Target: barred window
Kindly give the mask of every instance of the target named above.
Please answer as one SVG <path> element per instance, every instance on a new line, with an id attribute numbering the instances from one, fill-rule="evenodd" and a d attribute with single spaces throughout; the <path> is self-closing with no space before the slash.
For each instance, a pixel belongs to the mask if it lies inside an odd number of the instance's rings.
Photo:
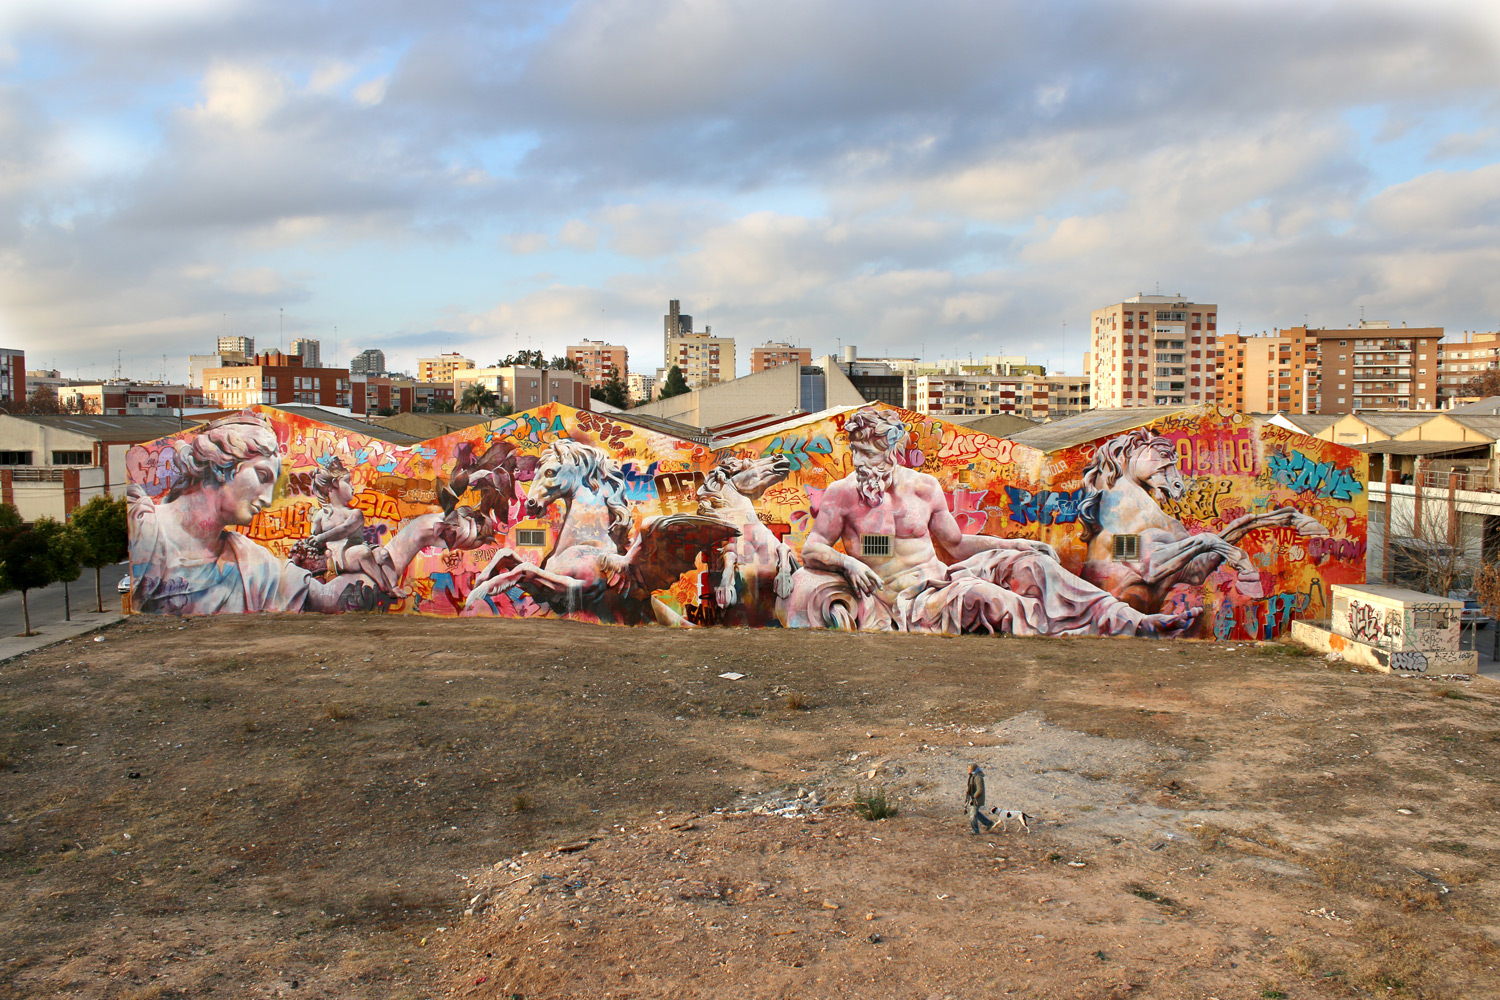
<path id="1" fill-rule="evenodd" d="M 516 545 L 523 547 L 544 547 L 546 543 L 546 529 L 517 529 L 516 534 Z"/>
<path id="2" fill-rule="evenodd" d="M 891 535 L 862 535 L 862 555 L 886 557 L 890 556 L 892 551 L 891 544 Z"/>
<path id="3" fill-rule="evenodd" d="M 1120 560 L 1131 560 L 1139 558 L 1139 534 L 1115 534 L 1113 538 L 1113 558 Z"/>

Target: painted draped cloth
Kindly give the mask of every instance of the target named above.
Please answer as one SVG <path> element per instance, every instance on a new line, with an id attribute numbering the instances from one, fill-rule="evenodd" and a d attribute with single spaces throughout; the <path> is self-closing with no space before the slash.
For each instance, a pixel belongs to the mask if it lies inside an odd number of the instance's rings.
<path id="1" fill-rule="evenodd" d="M 202 614 L 303 611 L 312 577 L 305 569 L 281 559 L 240 533 L 226 530 L 221 533 L 222 547 L 217 558 L 186 558 L 158 516 L 156 504 L 138 485 L 128 491 L 132 593 L 135 610 L 145 613 Z"/>
<path id="2" fill-rule="evenodd" d="M 942 633 L 997 632 L 1019 635 L 1132 635 L 1141 629 L 1144 615 L 1099 588 L 1068 572 L 1058 561 L 1040 553 L 1021 549 L 1004 548 L 984 551 L 949 567 L 936 558 L 899 576 L 874 595 L 858 598 L 843 575 L 804 568 L 793 574 L 793 590 L 785 605 L 785 624 L 790 627 L 827 628 L 837 620 L 836 609 L 841 607 L 851 623 L 860 629 Z"/>

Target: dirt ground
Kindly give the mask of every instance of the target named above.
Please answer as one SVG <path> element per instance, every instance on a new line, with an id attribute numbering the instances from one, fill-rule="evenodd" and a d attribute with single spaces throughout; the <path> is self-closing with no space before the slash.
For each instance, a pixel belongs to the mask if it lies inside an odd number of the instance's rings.
<path id="1" fill-rule="evenodd" d="M 181 621 L 140 619 L 0 665 L 0 997 L 749 997 L 1491 997 L 1500 994 L 1499 686 L 1490 680 L 1406 679 L 1359 673 L 1281 647 L 1140 640 L 963 639 L 728 630 L 609 629 L 567 622 L 268 616 Z M 1034 814 L 1032 829 L 970 835 L 960 805 L 969 763 L 986 767 L 990 804 Z M 897 814 L 871 822 L 858 812 L 884 795 Z"/>

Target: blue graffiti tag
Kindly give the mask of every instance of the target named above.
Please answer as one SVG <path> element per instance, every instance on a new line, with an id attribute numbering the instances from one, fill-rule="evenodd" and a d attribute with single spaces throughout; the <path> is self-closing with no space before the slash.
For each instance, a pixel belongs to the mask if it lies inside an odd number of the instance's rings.
<path id="1" fill-rule="evenodd" d="M 832 444 L 826 436 L 821 434 L 811 438 L 801 435 L 775 436 L 761 455 L 785 454 L 789 459 L 794 472 L 812 463 L 811 454 L 828 455 L 832 453 Z"/>
<path id="2" fill-rule="evenodd" d="M 1080 505 L 1086 491 L 1082 488 L 1069 492 L 1041 491 L 1034 496 L 1030 491 L 1012 486 L 1005 486 L 1010 502 L 1010 520 L 1022 524 L 1037 522 L 1046 525 L 1077 522 Z"/>
<path id="3" fill-rule="evenodd" d="M 625 481 L 625 498 L 631 502 L 636 503 L 649 502 L 657 497 L 655 478 L 659 462 L 653 461 L 644 471 L 633 462 L 625 462 L 621 470 Z"/>
<path id="4" fill-rule="evenodd" d="M 1333 462 L 1321 463 L 1314 462 L 1299 451 L 1294 450 L 1290 457 L 1273 452 L 1268 459 L 1271 476 L 1286 486 L 1300 492 L 1316 490 L 1318 496 L 1346 500 L 1363 491 L 1363 487 L 1354 474 L 1352 467 L 1338 468 Z"/>

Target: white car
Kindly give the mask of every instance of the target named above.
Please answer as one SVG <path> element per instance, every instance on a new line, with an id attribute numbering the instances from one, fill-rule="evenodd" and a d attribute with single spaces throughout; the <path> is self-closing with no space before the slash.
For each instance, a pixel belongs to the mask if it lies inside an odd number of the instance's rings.
<path id="1" fill-rule="evenodd" d="M 132 586 L 132 577 L 128 574 L 120 579 L 117 584 L 117 592 L 123 594 L 129 592 Z"/>

